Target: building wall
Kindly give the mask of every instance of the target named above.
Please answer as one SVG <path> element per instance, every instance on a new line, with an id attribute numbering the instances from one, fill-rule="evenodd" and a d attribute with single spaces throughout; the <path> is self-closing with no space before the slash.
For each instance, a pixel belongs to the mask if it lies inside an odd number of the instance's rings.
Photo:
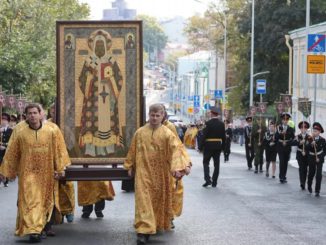
<path id="1" fill-rule="evenodd" d="M 317 75 L 313 74 L 306 74 L 306 49 L 307 51 L 306 42 L 306 32 L 305 28 L 301 28 L 290 32 L 290 36 L 293 41 L 293 105 L 292 110 L 293 114 L 293 118 L 296 124 L 303 119 L 307 120 L 311 122 L 313 121 L 314 103 L 313 104 L 314 96 L 314 90 L 315 78 L 317 82 L 317 89 L 316 112 L 316 121 L 320 122 L 326 128 L 326 74 L 320 74 Z M 298 111 L 298 97 L 305 97 L 309 98 L 312 102 L 312 115 L 306 119 L 301 112 Z M 326 22 L 324 22 L 310 27 L 309 34 L 326 34 Z"/>

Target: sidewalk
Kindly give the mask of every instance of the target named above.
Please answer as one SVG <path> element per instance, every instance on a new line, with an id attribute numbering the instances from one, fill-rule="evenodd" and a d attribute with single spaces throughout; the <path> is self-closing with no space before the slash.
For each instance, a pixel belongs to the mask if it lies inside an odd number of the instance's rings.
<path id="1" fill-rule="evenodd" d="M 245 156 L 245 146 L 243 143 L 243 146 L 239 146 L 241 145 L 233 142 L 231 144 L 231 155 L 234 154 L 238 155 Z M 289 166 L 290 165 L 295 168 L 299 168 L 296 158 L 296 147 L 292 147 L 291 157 L 289 162 Z M 324 165 L 323 167 L 323 171 L 326 176 L 326 170 Z M 278 157 L 277 159 L 277 164 L 278 162 Z M 264 156 L 265 158 L 265 154 L 264 152 Z"/>

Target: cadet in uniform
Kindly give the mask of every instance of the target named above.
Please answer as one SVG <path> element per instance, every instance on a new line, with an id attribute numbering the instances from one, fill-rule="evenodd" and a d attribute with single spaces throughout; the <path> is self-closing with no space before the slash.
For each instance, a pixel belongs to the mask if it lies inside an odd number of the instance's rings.
<path id="1" fill-rule="evenodd" d="M 287 179 L 286 176 L 287 172 L 288 162 L 290 160 L 291 148 L 292 142 L 295 136 L 294 135 L 294 129 L 288 125 L 288 122 L 291 117 L 290 113 L 286 112 L 283 112 L 281 116 L 282 120 L 282 124 L 277 126 L 277 131 L 275 136 L 277 141 L 277 150 L 279 157 L 279 175 L 280 183 L 287 183 Z"/>
<path id="2" fill-rule="evenodd" d="M 305 190 L 306 181 L 307 177 L 308 163 L 308 151 L 307 146 L 310 142 L 308 141 L 311 137 L 307 134 L 307 130 L 310 128 L 310 124 L 306 121 L 302 121 L 298 124 L 299 130 L 300 128 L 301 133 L 295 137 L 294 143 L 292 144 L 297 146 L 296 159 L 298 163 L 299 167 L 300 186 L 302 190 Z"/>
<path id="3" fill-rule="evenodd" d="M 229 156 L 231 152 L 231 141 L 233 136 L 232 129 L 230 127 L 230 121 L 226 119 L 224 122 L 225 124 L 225 133 L 226 137 L 225 140 L 224 157 L 224 162 L 230 161 L 229 160 Z"/>
<path id="4" fill-rule="evenodd" d="M 205 182 L 202 187 L 206 187 L 212 184 L 212 187 L 216 187 L 219 174 L 220 160 L 220 155 L 221 151 L 225 146 L 225 127 L 223 122 L 218 119 L 218 107 L 211 107 L 210 110 L 211 115 L 211 119 L 206 122 L 206 126 L 203 130 L 203 136 L 198 148 L 201 152 L 203 149 L 203 158 L 204 176 Z M 210 176 L 209 163 L 212 156 L 214 161 L 214 170 L 212 180 Z"/>
<path id="5" fill-rule="evenodd" d="M 263 156 L 264 149 L 263 145 L 263 141 L 264 135 L 266 131 L 266 127 L 264 122 L 263 121 L 262 117 L 257 117 L 252 129 L 252 136 L 254 140 L 254 145 L 255 157 L 254 161 L 255 169 L 254 173 L 258 173 L 258 167 L 261 174 L 263 171 L 263 165 L 264 161 Z"/>
<path id="6" fill-rule="evenodd" d="M 325 154 L 326 154 L 326 141 L 322 136 L 321 138 L 320 133 L 324 133 L 323 127 L 322 127 L 320 123 L 316 122 L 313 125 L 313 130 L 311 142 L 309 145 L 309 154 L 308 159 L 309 163 L 308 186 L 308 190 L 311 194 L 312 192 L 312 184 L 314 177 L 316 177 L 315 192 L 315 196 L 318 197 L 320 192 L 322 177 L 322 172 Z"/>
<path id="7" fill-rule="evenodd" d="M 249 116 L 245 118 L 248 125 L 244 127 L 245 143 L 245 147 L 246 155 L 248 170 L 251 170 L 252 168 L 252 163 L 255 156 L 254 151 L 252 133 L 252 118 L 253 117 Z"/>
<path id="8" fill-rule="evenodd" d="M 272 163 L 272 178 L 275 178 L 276 166 L 276 159 L 277 155 L 275 135 L 275 123 L 274 121 L 270 121 L 269 123 L 269 127 L 267 131 L 265 133 L 263 142 L 265 151 L 266 161 L 266 177 L 269 177 L 269 171 L 270 163 Z"/>

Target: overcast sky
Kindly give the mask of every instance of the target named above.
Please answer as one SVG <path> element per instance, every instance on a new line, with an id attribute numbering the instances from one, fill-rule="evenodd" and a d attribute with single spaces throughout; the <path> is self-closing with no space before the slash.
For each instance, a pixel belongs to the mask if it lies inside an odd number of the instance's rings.
<path id="1" fill-rule="evenodd" d="M 128 6 L 130 8 L 136 9 L 138 14 L 144 14 L 154 16 L 158 18 L 180 16 L 187 18 L 197 13 L 203 13 L 207 7 L 208 0 L 127 0 Z M 103 9 L 111 8 L 113 0 L 79 0 L 79 2 L 88 3 L 91 8 L 91 19 L 98 20 L 102 19 L 102 13 Z M 198 3 L 202 1 L 204 3 Z"/>

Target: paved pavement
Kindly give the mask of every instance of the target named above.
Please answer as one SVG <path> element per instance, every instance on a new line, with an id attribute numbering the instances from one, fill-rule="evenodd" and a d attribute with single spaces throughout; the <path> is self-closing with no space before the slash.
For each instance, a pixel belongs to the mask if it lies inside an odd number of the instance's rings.
<path id="1" fill-rule="evenodd" d="M 235 154 L 235 147 L 228 163 L 221 163 L 221 171 L 217 188 L 203 188 L 202 156 L 194 150 L 189 150 L 194 165 L 191 175 L 184 179 L 185 195 L 183 215 L 175 220 L 176 229 L 170 232 L 162 233 L 152 237 L 149 244 L 203 245 L 213 245 L 217 244 L 226 245 L 260 245 L 265 244 L 278 245 L 297 244 L 301 245 L 320 244 L 326 244 L 326 195 L 326 184 L 322 184 L 321 197 L 317 198 L 300 189 L 297 169 L 290 167 L 288 171 L 288 184 L 280 184 L 277 179 L 267 178 L 262 174 L 256 174 L 247 170 L 244 155 Z M 75 221 L 71 224 L 55 225 L 56 237 L 44 240 L 43 244 L 79 245 L 100 244 L 126 245 L 135 244 L 135 234 L 132 226 L 134 211 L 134 194 L 120 191 L 120 182 L 115 182 L 116 197 L 113 202 L 106 202 L 105 219 L 96 219 L 93 214 L 89 220 L 80 219 L 81 208 L 77 207 Z M 0 187 L 0 244 L 17 244 L 26 242 L 26 238 L 18 238 L 13 236 L 15 224 L 16 210 L 17 187 L 16 183 L 12 183 L 8 188 Z"/>

